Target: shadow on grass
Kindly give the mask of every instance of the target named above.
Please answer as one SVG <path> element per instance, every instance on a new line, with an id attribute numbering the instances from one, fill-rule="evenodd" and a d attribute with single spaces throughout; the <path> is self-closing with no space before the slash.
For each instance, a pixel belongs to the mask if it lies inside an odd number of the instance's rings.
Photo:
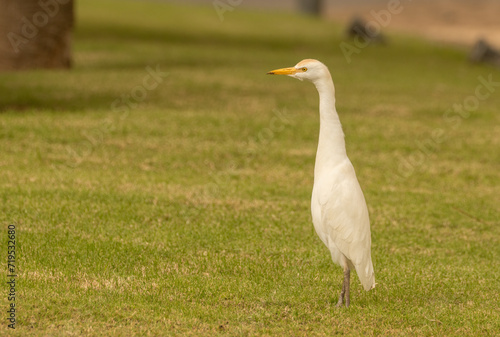
<path id="1" fill-rule="evenodd" d="M 78 111 L 92 109 L 110 109 L 112 102 L 119 96 L 114 92 L 108 92 L 90 93 L 84 88 L 78 89 L 70 88 L 54 87 L 51 85 L 44 85 L 40 84 L 33 86 L 20 83 L 1 83 L 0 88 L 2 95 L 0 98 L 0 113 L 12 111 L 20 112 L 32 110 L 69 111 Z"/>
<path id="2" fill-rule="evenodd" d="M 117 24 L 103 23 L 101 22 L 92 26 L 82 28 L 77 34 L 83 39 L 101 39 L 113 41 L 121 41 L 124 43 L 145 42 L 161 44 L 175 44 L 196 45 L 200 47 L 214 48 L 221 47 L 227 48 L 260 49 L 283 49 L 295 47 L 298 41 L 296 37 L 292 35 L 286 38 L 282 38 L 278 39 L 272 35 L 246 34 L 231 34 L 229 28 L 227 32 L 221 31 L 217 32 L 191 31 L 185 31 L 173 30 L 167 27 L 152 29 L 154 28 L 141 27 Z M 321 43 L 321 39 L 312 43 Z M 304 45 L 304 40 L 300 42 Z"/>

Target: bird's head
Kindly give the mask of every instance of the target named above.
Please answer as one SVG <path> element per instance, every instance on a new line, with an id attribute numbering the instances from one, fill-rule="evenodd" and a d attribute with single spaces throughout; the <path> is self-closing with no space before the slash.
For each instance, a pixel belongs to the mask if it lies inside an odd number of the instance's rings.
<path id="1" fill-rule="evenodd" d="M 324 64 L 319 61 L 312 59 L 304 59 L 298 63 L 293 67 L 284 68 L 273 70 L 267 73 L 273 75 L 286 75 L 302 80 L 306 79 L 312 82 L 315 82 L 325 78 L 331 78 L 328 69 Z"/>

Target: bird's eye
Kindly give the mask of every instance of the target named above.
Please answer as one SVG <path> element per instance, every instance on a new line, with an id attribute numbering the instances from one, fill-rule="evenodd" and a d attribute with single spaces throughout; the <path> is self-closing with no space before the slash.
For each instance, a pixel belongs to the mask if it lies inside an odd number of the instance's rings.
<path id="1" fill-rule="evenodd" d="M 305 68 L 304 66 L 301 70 L 304 72 L 308 71 L 307 70 L 306 66 Z"/>

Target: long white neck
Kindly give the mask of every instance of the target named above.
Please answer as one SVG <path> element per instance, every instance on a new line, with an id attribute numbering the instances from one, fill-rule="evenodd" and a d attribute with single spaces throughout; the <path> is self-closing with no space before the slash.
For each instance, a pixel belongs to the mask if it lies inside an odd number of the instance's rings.
<path id="1" fill-rule="evenodd" d="M 319 93 L 320 103 L 320 126 L 318 146 L 316 157 L 314 174 L 316 180 L 324 172 L 328 170 L 346 158 L 346 153 L 344 136 L 338 114 L 335 107 L 335 91 L 333 82 L 330 75 L 314 82 Z"/>

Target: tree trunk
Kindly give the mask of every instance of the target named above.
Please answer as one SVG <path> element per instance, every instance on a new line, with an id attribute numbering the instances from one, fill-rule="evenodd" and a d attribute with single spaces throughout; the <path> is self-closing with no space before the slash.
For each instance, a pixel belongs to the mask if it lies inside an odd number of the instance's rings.
<path id="1" fill-rule="evenodd" d="M 0 71 L 7 71 L 38 68 L 71 68 L 71 35 L 74 22 L 73 5 L 74 0 L 0 0 Z"/>

